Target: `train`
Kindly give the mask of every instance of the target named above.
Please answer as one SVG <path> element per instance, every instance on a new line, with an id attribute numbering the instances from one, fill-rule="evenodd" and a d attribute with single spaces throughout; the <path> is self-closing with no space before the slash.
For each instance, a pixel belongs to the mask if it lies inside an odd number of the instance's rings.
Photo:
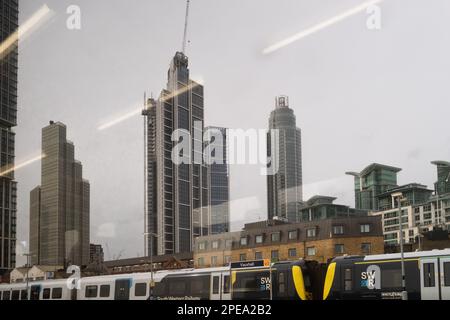
<path id="1" fill-rule="evenodd" d="M 363 256 L 345 256 L 337 257 L 325 264 L 303 260 L 276 262 L 272 263 L 268 260 L 232 262 L 229 266 L 212 268 L 171 270 L 141 273 L 96 276 L 88 277 L 14 283 L 0 285 L 0 301 L 11 300 L 295 300 L 299 301 L 322 300 L 402 299 L 401 254 L 382 254 Z M 408 300 L 450 300 L 450 249 L 404 253 L 406 291 Z"/>

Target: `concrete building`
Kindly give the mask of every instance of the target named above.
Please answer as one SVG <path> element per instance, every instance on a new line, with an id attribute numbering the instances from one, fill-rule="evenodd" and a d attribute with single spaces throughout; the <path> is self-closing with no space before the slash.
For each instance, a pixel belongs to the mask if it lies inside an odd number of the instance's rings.
<path id="1" fill-rule="evenodd" d="M 0 30 L 0 41 L 2 48 L 0 55 L 0 148 L 1 155 L 0 158 L 0 276 L 10 270 L 14 269 L 16 261 L 16 238 L 17 210 L 16 205 L 17 185 L 14 175 L 15 141 L 15 134 L 12 128 L 17 125 L 17 90 L 18 68 L 18 40 L 11 37 L 18 27 L 18 8 L 19 10 L 18 0 L 0 1 L 0 13 L 1 17 Z M 12 43 L 8 45 L 6 39 L 13 39 Z"/>
<path id="2" fill-rule="evenodd" d="M 188 58 L 181 52 L 177 52 L 172 60 L 168 74 L 167 88 L 161 92 L 160 97 L 156 100 L 148 98 L 143 114 L 146 120 L 146 127 L 147 148 L 146 152 L 147 182 L 147 192 L 146 239 L 145 244 L 148 255 L 158 255 L 171 254 L 192 251 L 194 236 L 208 235 L 210 223 L 209 207 L 208 168 L 203 162 L 204 104 L 203 86 L 189 79 Z M 178 159 L 181 163 L 173 163 L 172 155 Z M 177 142 L 172 141 L 173 133 Z"/>
<path id="3" fill-rule="evenodd" d="M 267 149 L 268 165 L 274 169 L 272 173 L 268 170 L 267 180 L 268 196 L 268 218 L 272 219 L 276 216 L 287 219 L 287 220 L 295 223 L 299 206 L 303 199 L 302 186 L 302 163 L 301 140 L 301 131 L 296 125 L 296 118 L 293 111 L 289 106 L 289 99 L 285 96 L 278 96 L 276 100 L 275 110 L 271 112 L 269 120 L 269 131 L 267 135 Z M 278 136 L 273 130 L 278 130 Z"/>
<path id="4" fill-rule="evenodd" d="M 242 231 L 201 237 L 196 238 L 195 242 L 194 261 L 196 267 L 224 266 L 231 262 L 251 260 L 269 259 L 276 261 L 295 260 L 301 258 L 317 261 L 323 263 L 334 257 L 346 254 L 353 255 L 380 254 L 384 252 L 383 238 L 380 217 L 359 217 L 328 219 L 308 222 L 290 223 L 277 220 L 272 220 L 246 224 Z"/>
<path id="5" fill-rule="evenodd" d="M 348 175 L 354 176 L 355 204 L 355 209 L 370 210 L 378 210 L 379 208 L 378 200 L 377 196 L 397 186 L 397 173 L 402 169 L 381 164 L 373 163 L 360 172 L 347 172 Z"/>
<path id="6" fill-rule="evenodd" d="M 409 197 L 401 206 L 403 226 L 402 224 L 404 243 L 414 243 L 420 241 L 418 238 L 422 233 L 430 231 L 437 227 L 448 229 L 450 228 L 450 194 L 443 196 L 430 196 L 427 200 L 419 202 L 414 201 Z M 399 244 L 400 240 L 399 225 L 399 219 L 398 208 L 396 208 L 396 201 L 392 195 L 397 192 L 401 192 L 402 189 L 409 188 L 407 184 L 407 186 L 396 188 L 388 192 L 391 198 L 391 205 L 384 210 L 372 212 L 368 214 L 372 216 L 379 216 L 382 220 L 382 224 L 385 243 L 387 246 Z M 430 190 L 425 190 L 423 191 L 427 194 Z M 387 196 L 384 193 L 383 197 Z"/>
<path id="7" fill-rule="evenodd" d="M 207 141 L 214 141 L 207 145 L 213 150 L 215 163 L 208 165 L 208 178 L 209 194 L 210 234 L 216 234 L 230 232 L 230 172 L 228 162 L 228 136 L 226 128 L 218 127 L 206 127 L 206 132 L 212 135 L 207 137 Z"/>
<path id="8" fill-rule="evenodd" d="M 19 268 L 15 268 L 10 274 L 10 282 L 13 283 L 22 282 L 26 282 L 28 277 L 29 281 L 40 281 L 52 279 L 56 279 L 56 273 L 64 268 L 61 266 L 50 266 L 36 265 L 29 268 L 23 267 Z"/>
<path id="9" fill-rule="evenodd" d="M 51 121 L 49 125 L 42 130 L 42 152 L 44 156 L 41 163 L 41 185 L 32 190 L 30 194 L 30 245 L 31 261 L 33 265 L 65 266 L 72 264 L 83 266 L 89 264 L 89 246 L 90 186 L 88 181 L 83 179 L 82 172 L 82 164 L 74 159 L 75 149 L 73 143 L 66 140 L 66 127 L 63 123 Z"/>

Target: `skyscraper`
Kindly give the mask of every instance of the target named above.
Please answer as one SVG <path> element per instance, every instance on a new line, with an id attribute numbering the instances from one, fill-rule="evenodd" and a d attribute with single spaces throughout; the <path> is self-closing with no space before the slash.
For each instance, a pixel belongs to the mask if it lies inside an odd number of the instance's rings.
<path id="1" fill-rule="evenodd" d="M 174 57 L 169 68 L 167 88 L 161 92 L 160 97 L 156 100 L 148 98 L 143 114 L 146 118 L 147 158 L 147 214 L 146 237 L 148 254 L 169 254 L 192 251 L 193 236 L 207 235 L 209 230 L 208 173 L 208 168 L 203 162 L 204 103 L 203 86 L 189 79 L 188 58 L 181 52 L 177 52 Z M 172 155 L 177 158 L 182 155 L 183 164 L 173 162 Z M 171 151 L 182 143 L 186 146 L 176 151 Z"/>
<path id="2" fill-rule="evenodd" d="M 289 101 L 287 96 L 280 96 L 276 98 L 276 108 L 271 112 L 269 120 L 269 131 L 267 137 L 267 155 L 270 163 L 278 162 L 277 171 L 267 174 L 268 198 L 268 218 L 272 219 L 276 216 L 292 222 L 298 221 L 299 208 L 302 202 L 302 163 L 301 140 L 301 130 L 296 127 L 296 118 L 293 111 L 289 106 Z M 272 130 L 278 130 L 277 136 Z"/>
<path id="3" fill-rule="evenodd" d="M 18 27 L 18 0 L 10 0 L 8 1 L 0 1 L 0 42 L 2 46 L 0 50 L 0 101 L 1 105 L 0 112 L 0 133 L 1 137 L 0 144 L 1 153 L 0 162 L 0 275 L 15 267 L 16 253 L 16 202 L 17 184 L 14 180 L 14 173 L 15 135 L 12 129 L 17 123 L 17 83 L 18 61 L 18 43 L 16 31 Z M 7 39 L 13 40 L 9 47 L 3 47 L 4 44 L 8 42 Z"/>
<path id="4" fill-rule="evenodd" d="M 347 172 L 348 175 L 354 176 L 355 202 L 355 208 L 365 210 L 379 210 L 379 201 L 378 196 L 392 188 L 397 187 L 397 173 L 402 169 L 394 167 L 375 163 L 373 163 L 365 168 L 364 170 L 359 173 L 355 172 Z"/>
<path id="5" fill-rule="evenodd" d="M 88 181 L 82 178 L 82 164 L 74 158 L 74 144 L 66 139 L 66 127 L 63 123 L 51 121 L 49 125 L 42 130 L 42 151 L 43 157 L 41 165 L 42 170 L 41 177 L 41 185 L 32 190 L 30 194 L 30 252 L 32 256 L 31 260 L 33 264 L 64 266 L 71 264 L 81 266 L 89 264 L 90 244 L 89 226 L 90 206 L 90 186 Z"/>
<path id="6" fill-rule="evenodd" d="M 434 185 L 435 187 L 435 191 L 437 195 L 442 195 L 450 193 L 450 162 L 444 161 L 433 161 L 432 164 L 436 165 L 437 169 L 437 176 L 438 180 L 437 181 Z"/>
<path id="7" fill-rule="evenodd" d="M 227 129 L 220 127 L 207 127 L 206 132 L 216 131 L 216 133 L 212 132 L 212 135 L 221 137 L 221 139 L 214 138 L 214 142 L 210 137 L 207 137 L 208 142 L 211 141 L 210 145 L 213 150 L 213 155 L 216 162 L 209 165 L 208 169 L 208 177 L 210 208 L 210 233 L 213 234 L 225 233 L 230 231 L 230 208 L 229 204 L 230 196 L 230 184 L 229 177 Z"/>

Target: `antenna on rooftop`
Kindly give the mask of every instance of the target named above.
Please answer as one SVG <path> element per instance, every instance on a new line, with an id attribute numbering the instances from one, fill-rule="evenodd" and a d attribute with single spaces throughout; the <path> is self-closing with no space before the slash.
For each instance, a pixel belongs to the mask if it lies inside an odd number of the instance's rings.
<path id="1" fill-rule="evenodd" d="M 190 0 L 187 0 L 186 7 L 186 11 L 185 22 L 184 31 L 182 47 L 182 52 L 184 55 L 185 51 L 187 42 L 187 36 L 188 22 L 189 16 Z"/>

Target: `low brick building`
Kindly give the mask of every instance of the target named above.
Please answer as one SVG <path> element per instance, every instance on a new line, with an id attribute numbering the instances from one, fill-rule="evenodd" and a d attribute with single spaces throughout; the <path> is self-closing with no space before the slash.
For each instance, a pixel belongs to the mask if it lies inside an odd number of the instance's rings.
<path id="1" fill-rule="evenodd" d="M 362 217 L 336 218 L 297 223 L 289 223 L 276 220 L 272 220 L 246 224 L 242 231 L 195 238 L 194 261 L 196 267 L 204 267 L 223 266 L 233 261 L 268 259 L 274 261 L 295 260 L 301 258 L 325 263 L 334 257 L 346 254 L 353 255 L 379 254 L 384 253 L 384 242 L 380 217 L 360 216 Z"/>

